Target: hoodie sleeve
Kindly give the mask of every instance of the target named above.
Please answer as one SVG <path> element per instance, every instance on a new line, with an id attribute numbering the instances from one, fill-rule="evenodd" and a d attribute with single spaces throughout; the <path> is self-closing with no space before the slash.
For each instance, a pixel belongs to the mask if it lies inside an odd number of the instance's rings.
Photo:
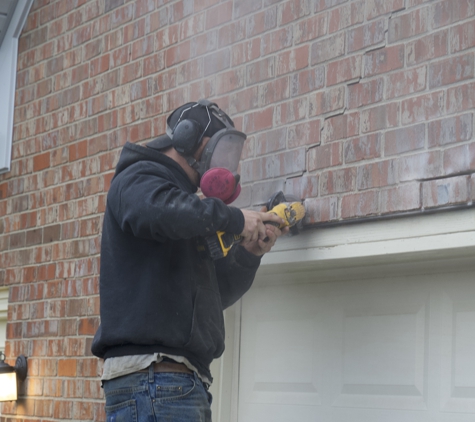
<path id="1" fill-rule="evenodd" d="M 161 171 L 157 171 L 157 166 L 146 162 L 139 162 L 127 169 L 112 183 L 108 198 L 108 205 L 111 209 L 117 222 L 123 231 L 132 233 L 137 237 L 162 241 L 169 239 L 185 239 L 197 236 L 206 236 L 220 230 L 226 231 L 237 234 L 241 233 L 244 227 L 244 216 L 238 208 L 228 206 L 218 199 L 212 198 L 201 199 L 195 194 L 186 192 L 177 185 L 167 174 L 166 168 Z"/>
<path id="2" fill-rule="evenodd" d="M 225 309 L 233 304 L 238 300 L 250 289 L 261 261 L 261 258 L 247 251 L 244 247 L 238 245 L 232 248 L 228 255 L 224 258 L 215 261 L 215 265 L 217 277 L 223 309 Z"/>

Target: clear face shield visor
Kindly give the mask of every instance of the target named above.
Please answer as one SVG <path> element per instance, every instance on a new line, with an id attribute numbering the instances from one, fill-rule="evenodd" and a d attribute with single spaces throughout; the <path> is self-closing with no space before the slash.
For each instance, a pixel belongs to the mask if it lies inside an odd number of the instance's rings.
<path id="1" fill-rule="evenodd" d="M 203 150 L 197 169 L 201 177 L 200 186 L 204 195 L 208 197 L 216 197 L 228 204 L 235 200 L 239 194 L 241 189 L 239 183 L 240 175 L 237 173 L 242 151 L 246 137 L 245 134 L 233 128 L 226 128 L 214 134 L 210 139 Z"/>

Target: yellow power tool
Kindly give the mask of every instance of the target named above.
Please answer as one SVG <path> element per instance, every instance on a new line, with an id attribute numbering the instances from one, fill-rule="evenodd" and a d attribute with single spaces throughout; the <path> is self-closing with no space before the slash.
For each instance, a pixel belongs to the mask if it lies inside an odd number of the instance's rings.
<path id="1" fill-rule="evenodd" d="M 297 225 L 305 216 L 305 209 L 303 204 L 297 201 L 291 202 L 286 200 L 283 192 L 278 192 L 271 197 L 266 206 L 267 212 L 277 215 L 283 219 L 284 223 L 279 225 L 273 222 L 265 223 L 277 226 L 281 229 L 285 227 L 290 227 L 293 235 L 298 233 Z M 226 257 L 228 253 L 234 245 L 239 243 L 243 240 L 241 236 L 222 231 L 218 231 L 216 234 L 205 238 L 209 255 L 214 260 Z"/>

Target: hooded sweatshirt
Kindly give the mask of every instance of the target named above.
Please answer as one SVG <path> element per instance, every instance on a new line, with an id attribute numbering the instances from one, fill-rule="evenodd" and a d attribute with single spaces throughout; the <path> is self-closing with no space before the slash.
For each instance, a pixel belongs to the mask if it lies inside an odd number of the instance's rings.
<path id="1" fill-rule="evenodd" d="M 220 230 L 236 234 L 242 233 L 245 218 L 238 208 L 228 206 L 216 198 L 200 199 L 195 193 L 197 189 L 178 163 L 158 151 L 128 142 L 123 148 L 108 195 L 103 227 L 101 249 L 100 292 L 101 323 L 93 340 L 92 353 L 102 358 L 130 355 L 161 353 L 184 356 L 205 376 L 211 379 L 209 368 L 210 362 L 224 352 L 224 332 L 223 309 L 233 304 L 250 288 L 261 259 L 240 246 L 234 247 L 226 258 L 214 261 L 209 258 L 203 238 Z"/>

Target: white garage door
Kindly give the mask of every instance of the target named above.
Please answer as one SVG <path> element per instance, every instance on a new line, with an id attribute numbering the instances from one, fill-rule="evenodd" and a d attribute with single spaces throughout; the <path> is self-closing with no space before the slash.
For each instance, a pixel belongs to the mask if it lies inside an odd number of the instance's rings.
<path id="1" fill-rule="evenodd" d="M 475 422 L 475 272 L 457 273 L 319 283 L 309 277 L 308 283 L 274 286 L 256 286 L 243 298 L 242 309 L 238 415 L 240 422 Z"/>

